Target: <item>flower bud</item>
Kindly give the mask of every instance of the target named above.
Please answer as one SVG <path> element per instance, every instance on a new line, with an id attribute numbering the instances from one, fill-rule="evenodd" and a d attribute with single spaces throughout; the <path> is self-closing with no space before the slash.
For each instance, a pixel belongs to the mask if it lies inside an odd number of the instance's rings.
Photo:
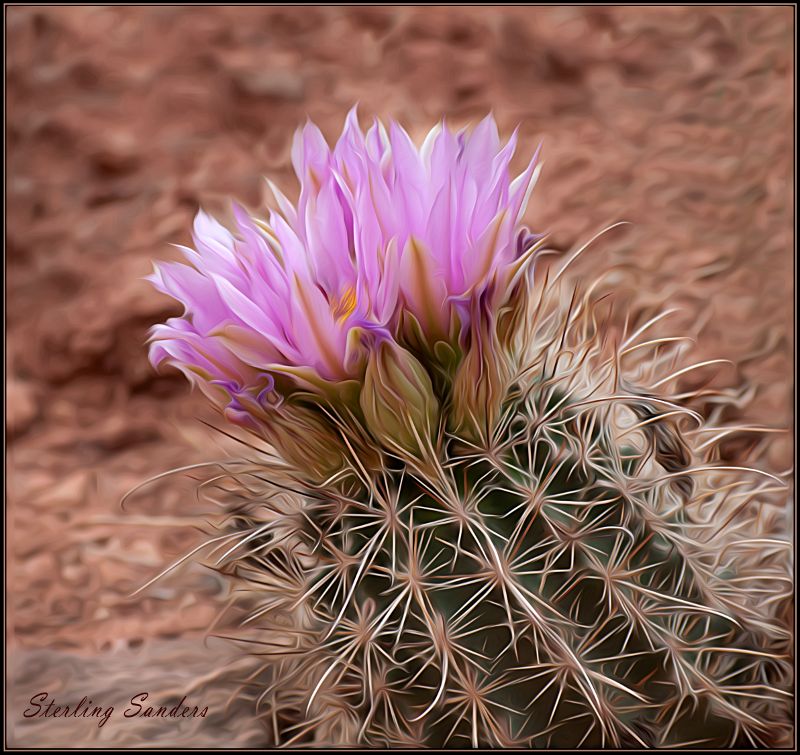
<path id="1" fill-rule="evenodd" d="M 401 449 L 417 458 L 423 457 L 428 448 L 430 439 L 438 420 L 439 405 L 434 393 L 431 380 L 426 370 L 413 355 L 389 339 L 381 339 L 376 343 L 369 356 L 360 401 L 361 406 L 368 428 L 392 452 Z"/>
<path id="2" fill-rule="evenodd" d="M 288 404 L 270 413 L 269 421 L 265 428 L 265 435 L 282 457 L 311 481 L 320 483 L 328 479 L 346 465 L 346 450 L 341 439 L 325 418 L 309 408 L 295 404 Z"/>
<path id="3" fill-rule="evenodd" d="M 481 316 L 475 311 L 468 334 L 464 356 L 457 369 L 453 381 L 452 404 L 449 421 L 451 431 L 473 442 L 488 442 L 499 415 L 511 375 L 510 365 L 498 337 L 497 329 L 492 318 L 485 311 Z"/>
<path id="4" fill-rule="evenodd" d="M 269 406 L 266 399 L 273 395 L 268 389 L 257 399 L 245 392 L 239 392 L 232 397 L 224 412 L 229 421 L 245 428 L 267 441 L 282 458 L 311 482 L 322 483 L 344 467 L 346 463 L 345 449 L 342 441 L 324 416 L 312 408 L 295 401 L 276 400 Z"/>

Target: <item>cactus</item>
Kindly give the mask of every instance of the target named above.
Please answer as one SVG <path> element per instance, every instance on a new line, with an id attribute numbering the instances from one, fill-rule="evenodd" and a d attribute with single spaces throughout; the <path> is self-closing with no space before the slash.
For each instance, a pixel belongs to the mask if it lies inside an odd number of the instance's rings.
<path id="1" fill-rule="evenodd" d="M 510 227 L 516 256 L 443 315 L 423 297 L 401 296 L 400 315 L 389 324 L 377 317 L 344 334 L 341 368 L 332 356 L 310 379 L 308 369 L 274 370 L 282 392 L 272 408 L 262 395 L 273 383 L 259 378 L 251 392 L 227 382 L 227 414 L 273 445 L 225 466 L 225 516 L 218 565 L 239 587 L 248 635 L 263 666 L 256 697 L 274 744 L 435 747 L 735 747 L 781 745 L 790 732 L 791 630 L 780 617 L 793 596 L 786 544 L 781 537 L 780 477 L 719 462 L 714 443 L 726 430 L 708 426 L 685 400 L 662 392 L 688 369 L 664 368 L 682 348 L 681 340 L 649 338 L 656 317 L 614 342 L 604 298 L 575 286 L 567 297 L 564 267 L 551 280 L 533 281 L 532 266 L 541 256 L 541 242 Z M 330 296 L 335 323 L 360 304 Z M 407 265 L 419 264 L 415 237 L 405 245 Z M 235 357 L 255 351 L 254 339 L 241 337 Z M 206 346 L 204 368 L 219 359 Z"/>
<path id="2" fill-rule="evenodd" d="M 774 609 L 792 598 L 785 543 L 768 531 L 772 491 L 783 486 L 763 473 L 723 467 L 697 450 L 713 429 L 682 430 L 699 416 L 667 399 L 634 390 L 618 370 L 627 357 L 642 356 L 633 339 L 603 357 L 602 332 L 587 301 L 580 313 L 557 308 L 523 331 L 533 335 L 507 384 L 498 419 L 490 435 L 475 441 L 440 428 L 436 435 L 437 464 L 413 463 L 383 451 L 376 468 L 367 469 L 355 454 L 336 478 L 319 485 L 305 479 L 304 471 L 262 461 L 233 475 L 242 486 L 239 511 L 227 527 L 242 538 L 222 567 L 247 589 L 254 623 L 267 637 L 282 636 L 277 646 L 265 641 L 265 655 L 281 667 L 266 698 L 295 725 L 278 735 L 278 742 L 395 746 L 516 746 L 535 747 L 754 746 L 775 743 L 788 723 L 791 636 Z M 327 741 L 318 735 L 335 722 Z"/>

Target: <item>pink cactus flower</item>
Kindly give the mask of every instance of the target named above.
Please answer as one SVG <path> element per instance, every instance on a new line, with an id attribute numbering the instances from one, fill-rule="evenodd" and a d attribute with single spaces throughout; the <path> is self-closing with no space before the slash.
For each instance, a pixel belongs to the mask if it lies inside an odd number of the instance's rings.
<path id="1" fill-rule="evenodd" d="M 336 146 L 331 150 L 317 127 L 310 121 L 295 137 L 291 158 L 302 189 L 295 206 L 273 186 L 278 208 L 262 223 L 235 206 L 236 236 L 201 211 L 194 220 L 194 249 L 182 248 L 189 264 L 159 263 L 150 279 L 160 290 L 184 304 L 185 314 L 153 328 L 151 350 L 152 363 L 170 362 L 200 384 L 205 392 L 235 414 L 256 399 L 259 404 L 280 401 L 274 385 L 334 383 L 363 377 L 369 340 L 362 337 L 368 331 L 400 339 L 399 324 L 410 314 L 429 344 L 464 333 L 477 297 L 502 299 L 508 272 L 523 252 L 519 224 L 535 180 L 536 156 L 520 176 L 512 181 L 508 169 L 516 144 L 516 132 L 503 147 L 491 115 L 470 131 L 454 133 L 444 122 L 430 131 L 419 149 L 400 125 L 391 121 L 388 130 L 378 121 L 364 134 L 352 109 Z"/>

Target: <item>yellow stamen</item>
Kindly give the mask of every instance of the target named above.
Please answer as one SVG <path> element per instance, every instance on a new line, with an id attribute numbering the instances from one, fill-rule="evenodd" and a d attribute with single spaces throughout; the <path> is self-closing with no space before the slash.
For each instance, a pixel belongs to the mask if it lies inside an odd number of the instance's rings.
<path id="1" fill-rule="evenodd" d="M 353 313 L 356 307 L 356 293 L 354 287 L 348 287 L 340 299 L 334 298 L 331 302 L 331 309 L 334 316 L 338 322 L 342 322 Z"/>

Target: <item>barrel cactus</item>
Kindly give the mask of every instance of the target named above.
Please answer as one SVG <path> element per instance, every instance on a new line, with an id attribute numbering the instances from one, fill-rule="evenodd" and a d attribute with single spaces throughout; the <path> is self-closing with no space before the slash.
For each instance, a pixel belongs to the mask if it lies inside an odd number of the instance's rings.
<path id="1" fill-rule="evenodd" d="M 236 235 L 201 213 L 195 222 L 195 249 L 184 249 L 190 265 L 159 264 L 151 280 L 185 306 L 185 313 L 153 329 L 151 359 L 179 367 L 234 423 L 250 432 L 252 447 L 215 477 L 226 495 L 223 531 L 213 540 L 217 562 L 238 587 L 250 640 L 263 665 L 255 698 L 274 744 L 439 747 L 736 747 L 785 744 L 791 716 L 791 629 L 785 618 L 792 595 L 780 477 L 721 461 L 714 442 L 726 434 L 666 389 L 690 368 L 674 365 L 683 340 L 651 335 L 657 318 L 615 331 L 605 297 L 567 280 L 566 267 L 543 266 L 543 239 L 520 225 L 538 170 L 536 156 L 517 180 L 508 175 L 517 135 L 502 147 L 493 118 L 458 134 L 442 123 L 417 147 L 400 125 L 377 123 L 364 135 L 353 111 L 333 150 L 310 122 L 296 137 L 291 157 L 302 186 L 296 205 L 275 190 L 278 209 L 263 222 L 236 208 Z"/>

